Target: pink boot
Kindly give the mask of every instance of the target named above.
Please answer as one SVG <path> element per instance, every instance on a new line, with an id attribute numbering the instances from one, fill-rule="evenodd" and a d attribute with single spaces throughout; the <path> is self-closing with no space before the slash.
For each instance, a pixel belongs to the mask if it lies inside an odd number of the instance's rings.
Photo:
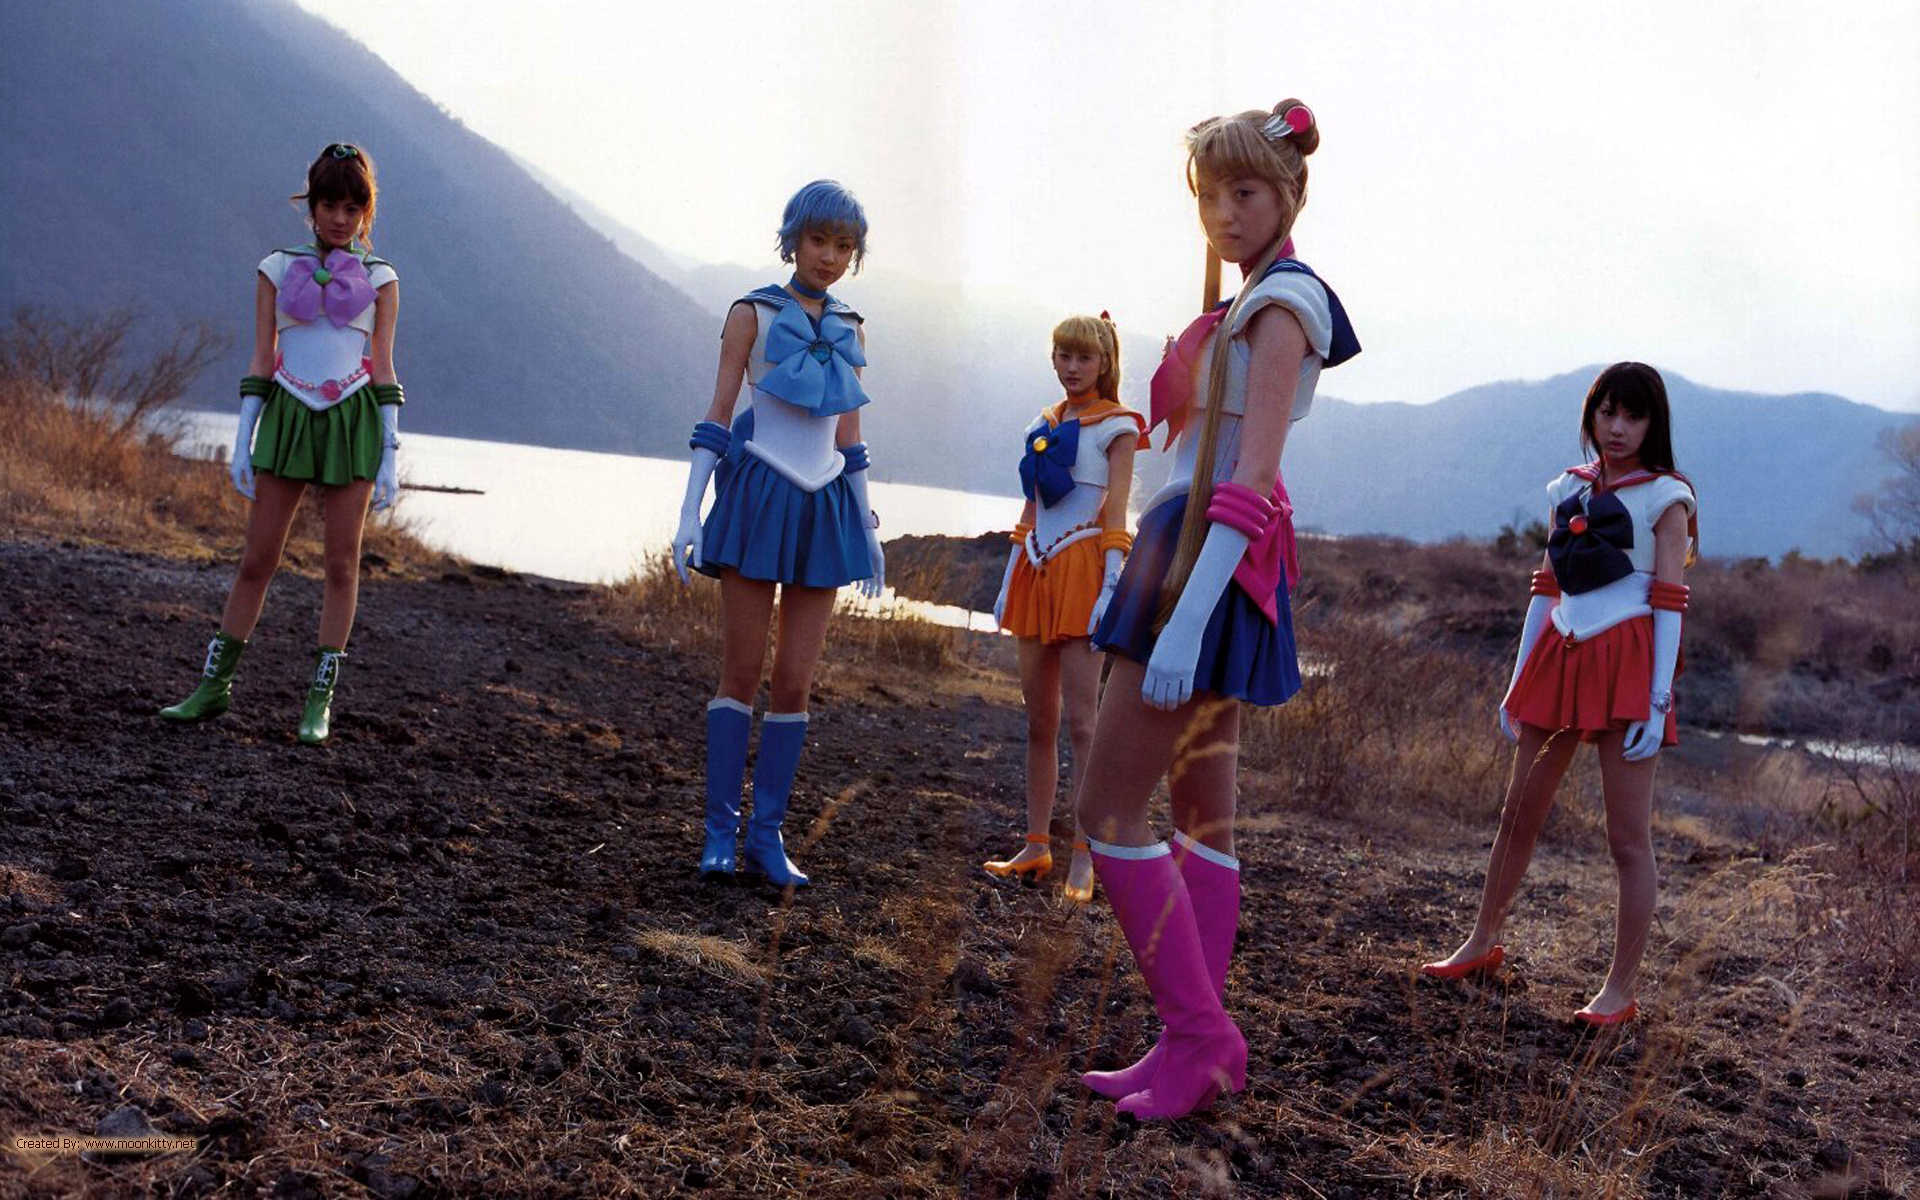
<path id="1" fill-rule="evenodd" d="M 1117 1110 L 1138 1120 L 1178 1119 L 1209 1105 L 1222 1087 L 1234 1092 L 1244 1088 L 1247 1051 L 1243 1036 L 1223 1009 L 1208 973 L 1188 891 L 1165 842 L 1146 847 L 1121 847 L 1092 842 L 1096 870 L 1164 1024 L 1162 1057 L 1150 1086 L 1121 1100 Z"/>
<path id="2" fill-rule="evenodd" d="M 1224 989 L 1237 932 L 1240 902 L 1239 860 L 1199 843 L 1178 830 L 1173 838 L 1182 848 L 1172 853 L 1190 896 L 1203 956 L 1216 994 L 1224 1001 Z M 1113 1071 L 1086 1072 L 1080 1078 L 1084 1086 L 1108 1098 L 1120 1099 L 1149 1087 L 1164 1053 L 1164 1035 L 1141 1060 L 1129 1067 Z"/>

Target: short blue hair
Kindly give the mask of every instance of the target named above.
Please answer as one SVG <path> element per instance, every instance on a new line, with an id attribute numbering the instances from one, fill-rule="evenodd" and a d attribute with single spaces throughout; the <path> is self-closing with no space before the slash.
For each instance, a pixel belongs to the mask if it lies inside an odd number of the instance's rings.
<path id="1" fill-rule="evenodd" d="M 849 190 L 835 180 L 821 179 L 805 184 L 786 204 L 777 238 L 780 257 L 783 262 L 792 262 L 798 241 L 808 230 L 817 229 L 850 234 L 856 243 L 851 268 L 857 274 L 865 255 L 868 223 L 862 206 Z"/>

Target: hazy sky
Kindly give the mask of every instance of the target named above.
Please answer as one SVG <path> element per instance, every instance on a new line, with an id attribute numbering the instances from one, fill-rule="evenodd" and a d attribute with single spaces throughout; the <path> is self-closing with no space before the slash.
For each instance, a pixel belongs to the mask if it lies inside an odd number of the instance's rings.
<path id="1" fill-rule="evenodd" d="M 1489 379 L 1542 377 L 1594 361 L 1639 357 L 1712 385 L 1773 392 L 1822 390 L 1889 407 L 1920 410 L 1920 3 L 1900 0 L 1813 5 L 1765 0 L 1638 0 L 1600 5 L 1493 3 L 954 3 L 525 3 L 521 0 L 302 0 L 351 32 L 473 129 L 536 164 L 662 245 L 699 260 L 765 263 L 781 205 L 797 184 L 821 175 L 846 181 L 868 206 L 874 266 L 951 283 L 974 299 L 1009 296 L 1059 314 L 1108 308 L 1134 332 L 1176 332 L 1197 310 L 1202 243 L 1182 177 L 1181 131 L 1201 117 L 1303 97 L 1324 130 L 1296 242 L 1347 303 L 1367 352 L 1328 378 L 1327 392 L 1350 400 L 1428 400 Z"/>

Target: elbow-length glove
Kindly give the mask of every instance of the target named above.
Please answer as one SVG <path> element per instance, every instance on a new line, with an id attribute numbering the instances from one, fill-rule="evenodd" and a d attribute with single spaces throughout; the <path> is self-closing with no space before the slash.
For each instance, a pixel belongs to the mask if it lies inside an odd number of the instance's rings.
<path id="1" fill-rule="evenodd" d="M 1648 718 L 1630 724 L 1622 741 L 1623 758 L 1629 762 L 1650 759 L 1662 749 L 1668 715 L 1672 708 L 1672 685 L 1677 669 L 1683 616 L 1688 606 L 1689 590 L 1686 586 L 1655 581 L 1650 588 L 1650 603 L 1653 609 L 1653 661 Z"/>
<path id="2" fill-rule="evenodd" d="M 1246 532 L 1215 521 L 1210 527 L 1191 572 L 1170 616 L 1155 642 L 1142 683 L 1142 697 L 1150 707 L 1173 712 L 1191 699 L 1201 645 L 1207 623 L 1251 540 Z"/>
<path id="3" fill-rule="evenodd" d="M 397 451 L 399 447 L 398 428 L 399 403 L 382 403 L 379 408 L 382 426 L 382 452 L 372 495 L 372 510 L 383 511 L 391 507 L 397 497 Z"/>
<path id="4" fill-rule="evenodd" d="M 1101 587 L 1090 613 L 1086 633 L 1090 639 L 1097 629 L 1112 599 L 1124 569 L 1126 556 L 1131 546 L 1131 536 L 1122 531 L 1108 530 L 1101 535 L 1100 544 L 1104 551 L 1104 567 Z"/>
<path id="5" fill-rule="evenodd" d="M 243 377 L 240 386 L 241 403 L 235 444 L 229 465 L 230 478 L 237 491 L 249 500 L 255 499 L 255 474 L 251 464 L 251 452 L 253 435 L 264 406 L 264 400 L 271 386 L 271 380 L 264 377 L 250 375 Z"/>
<path id="6" fill-rule="evenodd" d="M 885 557 L 878 534 L 878 518 L 872 509 L 868 493 L 867 472 L 870 460 L 866 443 L 862 442 L 841 448 L 840 452 L 846 459 L 844 474 L 852 492 L 866 537 L 870 576 L 858 582 L 859 593 L 868 599 L 880 597 L 885 587 Z"/>
<path id="7" fill-rule="evenodd" d="M 688 567 L 698 569 L 702 564 L 703 528 L 701 522 L 701 509 L 707 486 L 720 460 L 730 448 L 731 434 L 726 427 L 715 422 L 701 421 L 695 427 L 689 443 L 691 454 L 689 477 L 681 508 L 679 523 L 670 551 L 674 566 L 683 584 L 690 582 Z"/>
<path id="8" fill-rule="evenodd" d="M 1026 538 L 1032 528 L 1031 523 L 1019 522 L 1010 535 L 1013 546 L 1009 554 L 1000 587 L 993 605 L 992 613 L 997 627 L 1004 629 L 1005 609 L 1009 597 L 1011 581 L 1017 564 L 1025 551 Z"/>
<path id="9" fill-rule="evenodd" d="M 1505 695 L 1510 695 L 1518 681 L 1530 654 L 1557 603 L 1560 594 L 1557 581 L 1549 570 L 1535 570 L 1532 585 L 1532 594 L 1525 613 L 1518 651 L 1509 685 L 1498 710 L 1499 727 L 1508 740 L 1517 741 L 1518 734 L 1505 707 Z"/>

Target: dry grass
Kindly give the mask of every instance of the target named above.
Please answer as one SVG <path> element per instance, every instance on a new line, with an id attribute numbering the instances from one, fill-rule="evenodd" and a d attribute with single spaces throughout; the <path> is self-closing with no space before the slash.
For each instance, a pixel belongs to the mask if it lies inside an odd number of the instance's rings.
<path id="1" fill-rule="evenodd" d="M 22 311 L 0 334 L 0 524 L 20 533 L 100 543 L 193 562 L 236 561 L 243 546 L 249 503 L 233 489 L 225 465 L 180 458 L 177 433 L 160 412 L 192 378 L 166 355 L 142 368 L 176 384 L 173 394 L 106 384 L 105 395 L 66 389 L 117 376 L 122 339 L 96 324 L 51 322 L 41 314 Z M 362 551 L 398 568 L 441 561 L 410 535 L 396 508 L 368 518 Z M 285 562 L 297 570 L 318 570 L 322 557 L 318 504 L 305 503 L 288 540 Z M 65 365 L 61 372 L 45 366 L 53 361 Z M 124 404 L 112 399 L 127 391 Z M 120 319 L 108 313 L 102 324 Z"/>
<path id="2" fill-rule="evenodd" d="M 687 584 L 681 581 L 667 552 L 648 555 L 633 575 L 602 590 L 596 597 L 602 617 L 637 640 L 716 660 L 722 648 L 723 616 L 718 582 L 695 573 Z M 903 671 L 915 674 L 935 674 L 957 665 L 960 633 L 922 618 L 900 601 L 861 601 L 844 588 L 839 609 L 830 625 L 820 671 L 824 680 L 851 667 L 864 678 Z M 777 614 L 768 631 L 767 662 L 771 662 L 778 629 Z"/>

